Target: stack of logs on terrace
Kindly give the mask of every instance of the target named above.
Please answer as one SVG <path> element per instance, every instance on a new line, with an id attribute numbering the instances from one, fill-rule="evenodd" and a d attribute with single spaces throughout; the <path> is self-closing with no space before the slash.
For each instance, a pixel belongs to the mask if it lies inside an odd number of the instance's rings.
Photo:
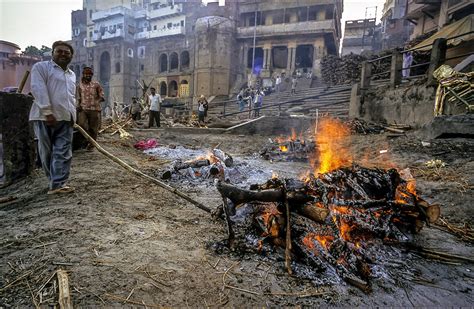
<path id="1" fill-rule="evenodd" d="M 367 292 L 371 290 L 369 279 L 371 275 L 370 264 L 374 258 L 367 253 L 373 240 L 379 239 L 386 243 L 398 242 L 408 233 L 418 233 L 425 224 L 430 224 L 437 220 L 440 214 L 439 205 L 431 205 L 415 194 L 411 181 L 405 181 L 396 170 L 371 169 L 354 165 L 315 176 L 310 176 L 304 181 L 289 179 L 272 178 L 263 184 L 251 186 L 250 191 L 219 181 L 216 186 L 224 201 L 220 214 L 225 217 L 229 235 L 229 246 L 234 246 L 235 234 L 233 228 L 232 216 L 236 213 L 236 207 L 250 206 L 253 210 L 254 226 L 261 230 L 262 239 L 278 246 L 285 247 L 285 259 L 288 272 L 292 274 L 291 261 L 296 260 L 310 266 L 319 272 L 330 266 L 345 281 Z"/>

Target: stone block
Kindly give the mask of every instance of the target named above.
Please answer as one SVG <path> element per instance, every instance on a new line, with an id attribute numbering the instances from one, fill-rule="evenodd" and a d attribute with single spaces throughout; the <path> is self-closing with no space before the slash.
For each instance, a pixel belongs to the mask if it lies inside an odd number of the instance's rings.
<path id="1" fill-rule="evenodd" d="M 30 108 L 33 101 L 33 97 L 20 94 L 8 93 L 0 92 L 0 129 L 1 141 L 3 152 L 0 152 L 0 159 L 3 171 L 3 175 L 0 179 L 3 178 L 3 184 L 9 184 L 21 178 L 26 176 L 33 170 L 35 162 L 35 158 L 34 135 L 28 119 Z"/>

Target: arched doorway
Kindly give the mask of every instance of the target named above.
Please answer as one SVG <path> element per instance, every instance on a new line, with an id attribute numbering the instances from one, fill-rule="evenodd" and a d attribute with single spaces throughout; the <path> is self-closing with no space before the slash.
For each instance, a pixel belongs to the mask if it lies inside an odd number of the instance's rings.
<path id="1" fill-rule="evenodd" d="M 177 97 L 178 93 L 178 86 L 177 82 L 173 80 L 169 83 L 168 96 L 171 97 Z"/>
<path id="2" fill-rule="evenodd" d="M 165 82 L 163 80 L 160 84 L 160 96 L 165 97 L 167 94 L 167 86 Z"/>
<path id="3" fill-rule="evenodd" d="M 187 51 L 183 51 L 181 54 L 180 61 L 181 59 L 181 69 L 188 69 L 190 65 L 190 59 L 189 52 Z"/>
<path id="4" fill-rule="evenodd" d="M 169 71 L 168 70 L 168 56 L 165 54 L 161 54 L 159 58 L 159 71 L 160 73 Z"/>
<path id="5" fill-rule="evenodd" d="M 178 54 L 176 52 L 172 52 L 170 56 L 170 71 L 177 70 L 178 70 L 179 64 Z"/>
<path id="6" fill-rule="evenodd" d="M 183 80 L 180 82 L 179 91 L 179 97 L 189 97 L 189 84 L 187 80 Z"/>
<path id="7" fill-rule="evenodd" d="M 104 92 L 105 100 L 102 104 L 102 108 L 103 112 L 105 112 L 105 108 L 108 104 L 110 91 L 110 87 L 109 82 L 110 84 L 111 68 L 111 63 L 110 54 L 106 51 L 101 54 L 100 58 L 99 67 L 99 80 L 101 85 L 102 85 Z"/>

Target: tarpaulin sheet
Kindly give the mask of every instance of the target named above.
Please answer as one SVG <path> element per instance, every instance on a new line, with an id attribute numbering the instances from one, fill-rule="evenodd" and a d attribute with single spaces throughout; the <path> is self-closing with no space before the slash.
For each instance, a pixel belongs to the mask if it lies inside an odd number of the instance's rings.
<path id="1" fill-rule="evenodd" d="M 442 28 L 432 36 L 426 39 L 415 46 L 411 49 L 425 50 L 429 50 L 433 47 L 425 45 L 431 45 L 436 39 L 441 38 L 446 38 L 446 39 L 470 32 L 474 30 L 474 13 L 460 20 L 453 23 Z M 474 39 L 474 33 L 453 39 L 447 41 L 448 45 L 457 45 L 463 42 L 468 41 Z M 419 48 L 423 46 L 426 47 Z"/>

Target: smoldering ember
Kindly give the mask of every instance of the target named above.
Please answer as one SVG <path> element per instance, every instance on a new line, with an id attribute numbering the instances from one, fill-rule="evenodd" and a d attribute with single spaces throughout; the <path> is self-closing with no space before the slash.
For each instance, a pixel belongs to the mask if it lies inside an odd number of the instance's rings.
<path id="1" fill-rule="evenodd" d="M 0 308 L 142 307 L 357 307 L 472 307 L 474 279 L 473 227 L 474 143 L 473 1 L 379 1 L 378 7 L 362 7 L 354 1 L 298 0 L 207 1 L 104 0 L 83 2 L 83 8 L 71 12 L 71 37 L 55 43 L 46 41 L 41 49 L 29 45 L 23 52 L 15 42 L 0 41 L 2 68 L 0 83 Z"/>

